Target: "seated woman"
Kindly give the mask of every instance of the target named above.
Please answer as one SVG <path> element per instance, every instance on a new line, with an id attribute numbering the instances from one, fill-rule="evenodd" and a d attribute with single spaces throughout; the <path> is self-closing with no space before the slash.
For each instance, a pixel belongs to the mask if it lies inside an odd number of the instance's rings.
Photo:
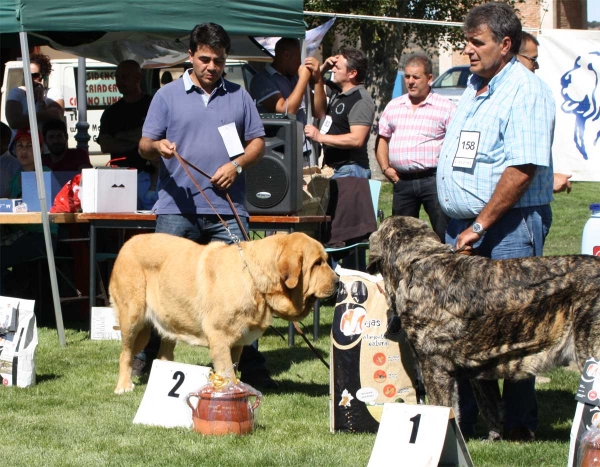
<path id="1" fill-rule="evenodd" d="M 17 264 L 25 262 L 40 256 L 46 256 L 45 242 L 42 224 L 16 224 L 14 225 L 3 225 L 0 234 L 0 271 L 3 277 L 7 274 L 9 268 Z M 32 137 L 29 130 L 19 130 L 13 140 L 14 151 L 21 167 L 13 176 L 10 181 L 10 198 L 20 198 L 22 194 L 21 173 L 35 170 L 33 154 Z M 53 248 L 56 244 L 57 225 L 52 223 L 51 228 Z M 43 144 L 43 139 L 39 134 L 40 148 Z M 43 171 L 51 171 L 46 166 Z"/>
<path id="2" fill-rule="evenodd" d="M 52 68 L 50 57 L 42 54 L 30 54 L 30 68 L 33 84 L 33 90 L 36 109 L 36 115 L 38 123 L 41 127 L 44 122 L 50 119 L 62 119 L 64 115 L 64 100 L 62 92 L 59 88 L 48 88 L 48 81 Z M 29 123 L 28 110 L 26 96 L 27 90 L 23 85 L 9 90 L 6 100 L 6 107 L 5 114 L 7 123 L 13 131 L 13 136 L 16 136 L 17 130 L 29 128 Z"/>

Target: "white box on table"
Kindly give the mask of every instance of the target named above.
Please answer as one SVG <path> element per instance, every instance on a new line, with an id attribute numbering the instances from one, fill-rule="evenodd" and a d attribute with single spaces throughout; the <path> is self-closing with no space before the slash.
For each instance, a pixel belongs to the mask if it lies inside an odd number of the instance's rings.
<path id="1" fill-rule="evenodd" d="M 137 208 L 137 170 L 133 169 L 119 168 L 93 168 L 93 169 L 82 169 L 82 188 L 80 194 L 82 209 L 83 213 L 94 213 L 109 212 L 113 213 L 124 212 L 135 212 Z"/>

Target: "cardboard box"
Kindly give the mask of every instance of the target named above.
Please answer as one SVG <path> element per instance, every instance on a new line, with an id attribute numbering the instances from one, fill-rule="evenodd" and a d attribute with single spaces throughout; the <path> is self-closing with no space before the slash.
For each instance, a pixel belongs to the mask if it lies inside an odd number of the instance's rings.
<path id="1" fill-rule="evenodd" d="M 8 212 L 12 213 L 17 212 L 21 212 L 18 207 L 23 205 L 23 199 L 10 199 L 0 198 L 0 212 Z"/>
<path id="2" fill-rule="evenodd" d="M 137 208 L 137 170 L 133 169 L 119 168 L 93 168 L 93 169 L 82 169 L 82 187 L 80 193 L 81 204 L 83 212 L 88 213 L 96 213 L 107 212 L 114 213 L 135 212 Z"/>
<path id="3" fill-rule="evenodd" d="M 49 211 L 53 204 L 56 196 L 63 186 L 79 172 L 59 172 L 43 172 L 44 184 L 46 195 L 47 210 Z M 41 210 L 37 189 L 36 172 L 21 172 L 22 190 L 22 200 L 26 203 L 29 212 L 40 212 Z"/>

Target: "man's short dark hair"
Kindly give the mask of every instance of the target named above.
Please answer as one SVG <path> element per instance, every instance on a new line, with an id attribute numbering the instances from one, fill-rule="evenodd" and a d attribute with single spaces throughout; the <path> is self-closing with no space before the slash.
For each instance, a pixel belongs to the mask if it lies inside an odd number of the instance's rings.
<path id="1" fill-rule="evenodd" d="M 358 83 L 362 83 L 366 76 L 368 65 L 368 60 L 364 53 L 356 48 L 350 47 L 344 47 L 340 49 L 339 54 L 345 58 L 347 62 L 347 68 L 350 70 L 356 70 L 357 72 L 356 79 Z"/>
<path id="2" fill-rule="evenodd" d="M 226 53 L 228 54 L 230 49 L 231 43 L 229 36 L 222 26 L 214 23 L 203 23 L 198 25 L 191 31 L 190 38 L 189 49 L 191 53 L 195 53 L 199 47 L 207 46 L 213 49 L 224 48 Z"/>
<path id="3" fill-rule="evenodd" d="M 500 43 L 505 36 L 511 38 L 511 47 L 510 51 L 517 55 L 521 44 L 522 32 L 522 26 L 512 7 L 505 3 L 497 2 L 490 2 L 475 7 L 470 10 L 465 20 L 463 28 L 464 32 L 469 33 L 473 33 L 486 26 L 490 31 L 496 43 Z"/>
<path id="4" fill-rule="evenodd" d="M 522 34 L 522 39 L 520 49 L 524 47 L 526 43 L 530 41 L 534 43 L 537 46 L 539 46 L 539 42 L 536 37 L 529 33 L 530 32 L 523 31 Z"/>
<path id="5" fill-rule="evenodd" d="M 276 55 L 284 51 L 295 49 L 300 49 L 300 43 L 298 39 L 288 38 L 280 38 L 275 45 L 275 53 Z"/>
<path id="6" fill-rule="evenodd" d="M 67 127 L 64 121 L 59 119 L 53 119 L 46 121 L 42 130 L 44 141 L 46 138 L 46 136 L 49 131 L 58 130 L 62 131 L 65 136 L 68 137 Z"/>
<path id="7" fill-rule="evenodd" d="M 423 66 L 425 74 L 429 75 L 433 74 L 433 65 L 431 59 L 427 55 L 421 54 L 412 54 L 405 63 L 405 67 L 419 65 Z"/>

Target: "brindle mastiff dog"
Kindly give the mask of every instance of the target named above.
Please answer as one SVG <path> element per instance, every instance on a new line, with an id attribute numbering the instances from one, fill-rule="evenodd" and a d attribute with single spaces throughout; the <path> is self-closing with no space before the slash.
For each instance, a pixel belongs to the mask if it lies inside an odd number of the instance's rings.
<path id="1" fill-rule="evenodd" d="M 500 392 L 494 379 L 526 377 L 572 360 L 576 361 L 581 370 L 588 356 L 600 357 L 600 258 L 586 255 L 554 257 L 536 257 L 502 260 L 456 254 L 450 245 L 444 245 L 423 220 L 399 216 L 386 219 L 370 239 L 370 272 L 380 271 L 384 277 L 388 303 L 398 314 L 420 365 L 430 404 L 453 407 L 458 417 L 458 396 L 455 379 L 460 376 L 471 377 L 478 405 L 489 428 L 491 438 L 499 438 L 503 425 Z"/>

